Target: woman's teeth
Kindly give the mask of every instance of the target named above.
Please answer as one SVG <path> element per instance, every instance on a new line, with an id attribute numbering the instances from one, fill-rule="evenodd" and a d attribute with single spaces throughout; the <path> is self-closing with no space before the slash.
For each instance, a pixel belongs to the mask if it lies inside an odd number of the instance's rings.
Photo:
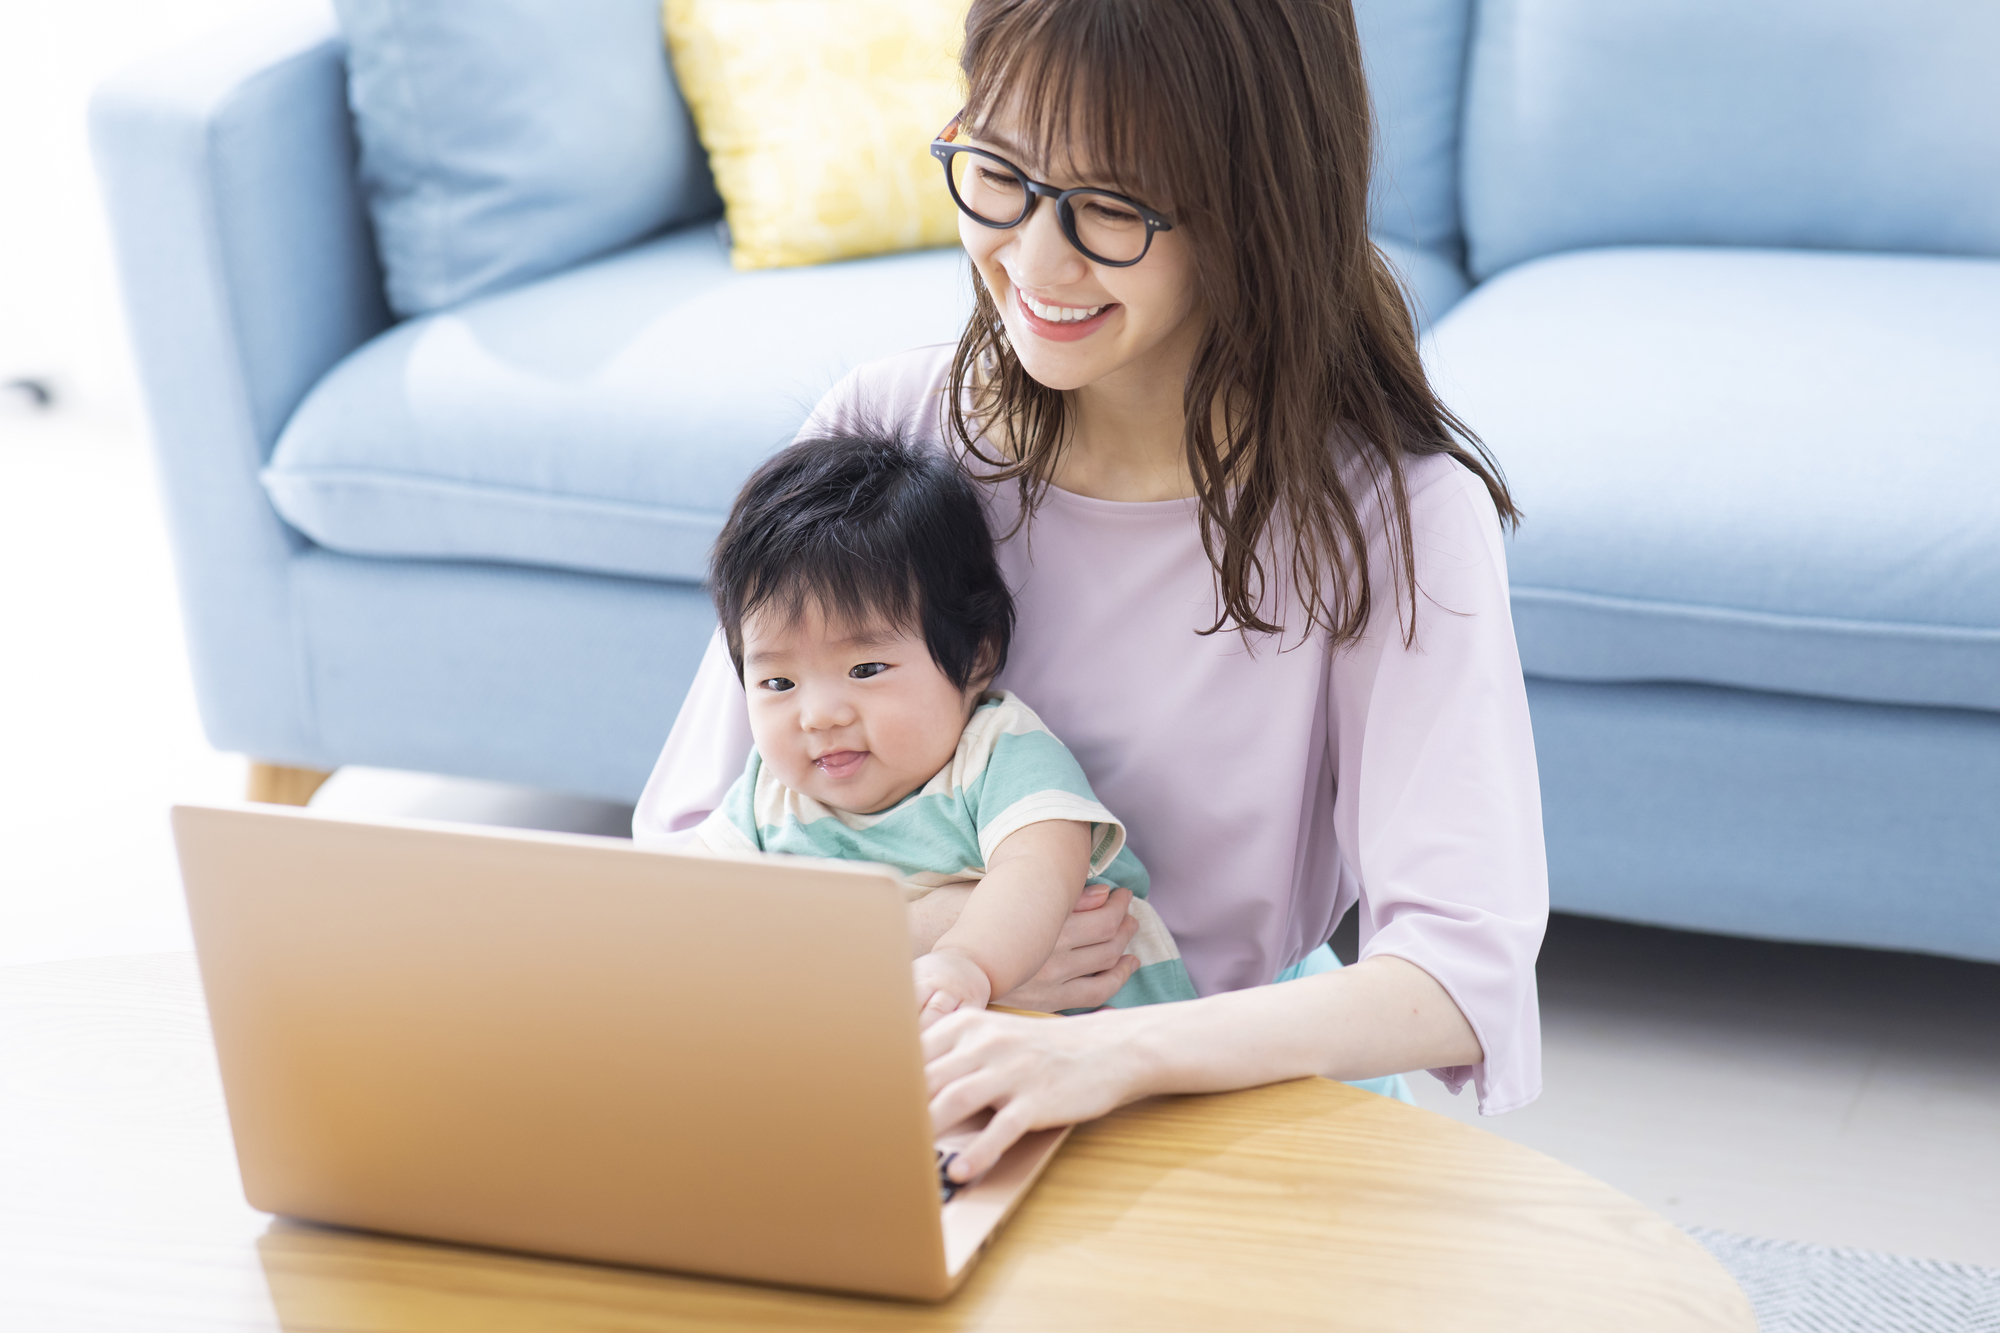
<path id="1" fill-rule="evenodd" d="M 1021 298 L 1028 309 L 1039 318 L 1051 322 L 1076 322 L 1092 318 L 1106 309 L 1107 305 L 1081 308 L 1042 304 L 1022 291 Z"/>

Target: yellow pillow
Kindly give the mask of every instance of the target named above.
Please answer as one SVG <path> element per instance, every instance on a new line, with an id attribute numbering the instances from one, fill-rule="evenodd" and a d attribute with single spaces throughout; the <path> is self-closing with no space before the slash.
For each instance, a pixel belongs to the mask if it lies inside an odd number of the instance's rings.
<path id="1" fill-rule="evenodd" d="M 928 144 L 963 103 L 957 63 L 968 0 L 664 0 L 665 27 L 675 69 L 723 198 L 738 270 L 791 266 L 953 243 L 958 238 L 955 209 Z"/>

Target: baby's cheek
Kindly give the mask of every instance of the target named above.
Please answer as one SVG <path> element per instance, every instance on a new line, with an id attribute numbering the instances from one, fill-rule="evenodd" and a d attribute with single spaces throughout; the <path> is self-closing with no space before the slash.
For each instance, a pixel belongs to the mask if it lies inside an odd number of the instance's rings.
<path id="1" fill-rule="evenodd" d="M 780 707 L 768 705 L 761 707 L 754 701 L 750 708 L 750 720 L 753 742 L 763 762 L 772 768 L 774 774 L 784 785 L 796 789 L 810 766 L 805 760 L 797 727 L 791 723 L 787 711 Z"/>
<path id="2" fill-rule="evenodd" d="M 895 765 L 907 781 L 918 784 L 926 781 L 948 765 L 956 751 L 963 729 L 957 718 L 949 713 L 927 711 L 923 716 L 906 718 L 896 738 Z"/>

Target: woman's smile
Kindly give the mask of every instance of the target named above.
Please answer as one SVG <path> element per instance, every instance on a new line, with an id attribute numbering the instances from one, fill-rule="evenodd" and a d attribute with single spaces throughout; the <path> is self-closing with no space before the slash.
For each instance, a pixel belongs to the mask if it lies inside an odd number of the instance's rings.
<path id="1" fill-rule="evenodd" d="M 1089 336 L 1105 325 L 1120 306 L 1116 303 L 1079 307 L 1042 303 L 1017 286 L 1014 290 L 1018 310 L 1026 327 L 1037 336 L 1055 341 L 1075 341 Z"/>

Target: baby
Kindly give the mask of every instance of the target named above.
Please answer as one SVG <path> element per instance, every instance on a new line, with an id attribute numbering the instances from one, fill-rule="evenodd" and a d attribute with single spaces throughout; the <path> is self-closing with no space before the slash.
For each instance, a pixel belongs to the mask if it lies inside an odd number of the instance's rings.
<path id="1" fill-rule="evenodd" d="M 1172 937 L 1144 899 L 1148 874 L 1125 844 L 1125 828 L 1095 797 L 1077 760 L 1018 697 L 988 688 L 1006 662 L 1015 613 L 973 485 L 945 452 L 872 435 L 800 441 L 772 458 L 745 484 L 714 550 L 710 585 L 729 650 L 744 684 L 754 744 L 745 771 L 696 834 L 710 851 L 787 853 L 884 863 L 899 872 L 911 901 L 944 884 L 975 884 L 956 924 L 913 964 L 921 1026 L 963 1006 L 980 1007 L 1029 980 L 1049 957 L 1063 923 L 1089 884 L 1131 889 L 1139 969 L 1110 1002 L 1119 1007 L 1195 996 Z"/>

